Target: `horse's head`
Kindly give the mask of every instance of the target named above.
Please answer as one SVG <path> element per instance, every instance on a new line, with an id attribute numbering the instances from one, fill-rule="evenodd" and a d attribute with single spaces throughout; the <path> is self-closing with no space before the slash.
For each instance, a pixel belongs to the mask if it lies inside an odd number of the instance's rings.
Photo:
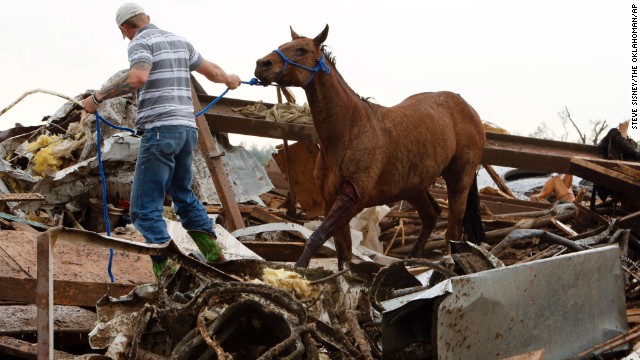
<path id="1" fill-rule="evenodd" d="M 286 43 L 280 46 L 275 50 L 257 61 L 254 75 L 262 82 L 268 84 L 274 82 L 284 86 L 296 86 L 303 87 L 307 85 L 318 71 L 323 71 L 329 74 L 329 69 L 325 62 L 324 55 L 321 49 L 321 45 L 327 38 L 329 28 L 328 24 L 323 31 L 313 39 L 304 37 L 299 35 L 291 28 L 292 41 Z"/>

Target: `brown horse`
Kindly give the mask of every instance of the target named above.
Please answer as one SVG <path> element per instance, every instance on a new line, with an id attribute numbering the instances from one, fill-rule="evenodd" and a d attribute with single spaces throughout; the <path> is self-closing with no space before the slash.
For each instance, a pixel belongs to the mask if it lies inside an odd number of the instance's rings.
<path id="1" fill-rule="evenodd" d="M 485 142 L 485 134 L 480 118 L 473 108 L 458 95 L 450 92 L 424 93 L 413 95 L 394 107 L 386 107 L 370 103 L 356 94 L 345 82 L 322 45 L 328 34 L 328 24 L 323 31 L 313 39 L 300 36 L 291 29 L 292 40 L 257 61 L 255 76 L 264 83 L 275 82 L 283 86 L 298 86 L 305 90 L 321 149 L 316 164 L 315 175 L 325 202 L 325 219 L 308 241 L 296 267 L 307 267 L 311 258 L 328 238 L 334 237 L 337 251 L 338 265 L 341 270 L 344 261 L 351 259 L 350 219 L 365 208 L 403 200 L 410 202 L 416 209 L 423 223 L 422 230 L 409 256 L 421 256 L 422 249 L 435 224 L 441 209 L 427 190 L 441 174 L 447 183 L 449 207 L 448 226 L 445 239 L 458 241 L 462 238 L 463 221 L 472 225 L 464 228 L 477 231 L 483 236 L 479 215 L 475 172 L 481 160 Z"/>

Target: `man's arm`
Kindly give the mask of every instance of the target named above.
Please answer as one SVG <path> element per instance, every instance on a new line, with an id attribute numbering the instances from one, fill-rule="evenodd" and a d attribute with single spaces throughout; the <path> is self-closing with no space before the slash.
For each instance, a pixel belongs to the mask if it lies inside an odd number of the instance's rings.
<path id="1" fill-rule="evenodd" d="M 209 80 L 213 82 L 220 83 L 224 83 L 228 87 L 233 90 L 240 86 L 241 82 L 240 78 L 236 75 L 231 74 L 227 74 L 220 66 L 205 59 L 204 58 L 202 62 L 195 70 L 195 71 L 205 76 Z"/>
<path id="2" fill-rule="evenodd" d="M 83 108 L 86 112 L 95 113 L 98 107 L 92 98 L 94 95 L 100 103 L 104 100 L 132 93 L 141 87 L 148 79 L 151 68 L 151 64 L 144 62 L 138 62 L 132 66 L 130 70 L 122 75 L 120 78 L 105 86 L 93 95 L 86 98 L 82 101 Z"/>

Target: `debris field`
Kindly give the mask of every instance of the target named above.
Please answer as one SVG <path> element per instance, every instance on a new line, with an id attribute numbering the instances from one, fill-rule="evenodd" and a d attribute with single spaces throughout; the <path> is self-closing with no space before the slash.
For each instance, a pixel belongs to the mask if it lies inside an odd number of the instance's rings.
<path id="1" fill-rule="evenodd" d="M 429 190 L 442 210 L 421 258 L 407 258 L 423 225 L 412 205 L 402 201 L 364 210 L 350 224 L 354 243 L 352 260 L 339 272 L 331 239 L 304 270 L 293 265 L 302 252 L 306 240 L 323 219 L 324 205 L 313 176 L 315 158 L 319 151 L 306 107 L 265 104 L 225 98 L 198 119 L 201 145 L 194 160 L 194 190 L 213 218 L 226 261 L 206 266 L 189 254 L 197 250 L 174 215 L 167 197 L 165 217 L 173 242 L 163 248 L 149 247 L 128 220 L 128 203 L 139 138 L 103 125 L 100 140 L 96 135 L 96 119 L 71 102 L 37 126 L 17 126 L 0 133 L 0 358 L 111 359 L 451 359 L 464 358 L 529 359 L 580 358 L 639 359 L 640 326 L 640 167 L 633 159 L 608 157 L 596 147 L 514 136 L 486 124 L 487 144 L 479 175 L 489 180 L 479 191 L 480 212 L 487 243 L 452 242 L 452 254 L 446 254 L 447 200 L 445 184 L 440 178 Z M 227 132 L 282 139 L 268 165 L 261 165 L 246 149 L 229 144 Z M 105 101 L 100 110 L 103 117 L 119 126 L 133 127 L 136 99 L 125 97 Z M 506 168 L 518 169 L 516 173 L 535 177 L 536 185 L 523 192 L 514 189 L 500 172 Z M 175 267 L 155 278 L 148 254 L 165 253 Z M 96 141 L 100 141 L 108 201 L 105 220 Z M 194 79 L 196 112 L 212 100 Z M 563 189 L 556 175 L 571 174 L 582 180 Z M 552 193 L 533 202 L 548 180 Z M 562 201 L 570 191 L 573 201 Z"/>

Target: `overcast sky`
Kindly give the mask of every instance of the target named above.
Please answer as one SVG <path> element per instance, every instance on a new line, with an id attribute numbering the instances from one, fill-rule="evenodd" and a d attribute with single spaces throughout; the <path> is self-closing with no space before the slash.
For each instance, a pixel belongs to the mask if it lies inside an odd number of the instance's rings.
<path id="1" fill-rule="evenodd" d="M 575 120 L 586 128 L 589 120 L 604 119 L 614 126 L 630 117 L 631 2 L 561 1 L 360 1 L 338 0 L 308 1 L 303 0 L 161 1 L 140 0 L 140 4 L 157 26 L 188 38 L 205 57 L 245 80 L 252 78 L 256 60 L 290 39 L 289 24 L 300 34 L 314 37 L 329 23 L 330 29 L 327 44 L 337 59 L 337 69 L 356 92 L 388 107 L 417 92 L 448 90 L 461 94 L 478 112 L 482 118 L 521 135 L 532 133 L 541 122 L 559 126 L 558 112 L 567 107 Z M 88 89 L 97 89 L 114 73 L 128 66 L 126 52 L 128 40 L 123 40 L 115 23 L 115 13 L 122 1 L 67 0 L 41 1 L 22 0 L 2 3 L 0 26 L 3 31 L 0 55 L 0 110 L 30 89 L 42 88 L 74 96 Z M 27 125 L 38 124 L 43 117 L 56 111 L 65 101 L 46 95 L 32 95 L 0 118 L 0 129 L 10 128 L 17 122 Z M 275 89 L 243 85 L 226 96 L 245 100 L 275 102 Z M 219 95 L 226 87 L 198 78 L 210 95 Z"/>

